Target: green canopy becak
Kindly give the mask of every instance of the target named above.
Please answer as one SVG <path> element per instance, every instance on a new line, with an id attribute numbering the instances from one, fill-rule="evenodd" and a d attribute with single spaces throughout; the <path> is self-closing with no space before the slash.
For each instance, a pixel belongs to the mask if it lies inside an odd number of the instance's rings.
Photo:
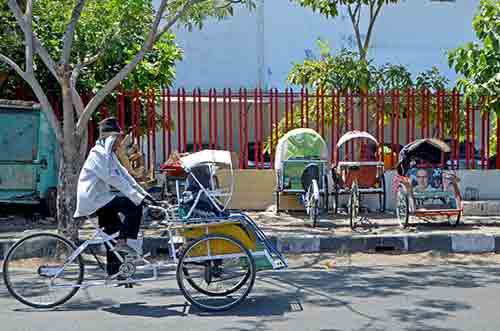
<path id="1" fill-rule="evenodd" d="M 276 149 L 275 164 L 275 170 L 281 169 L 284 161 L 295 159 L 299 160 L 301 159 L 305 160 L 309 159 L 326 160 L 328 159 L 328 150 L 327 145 L 322 137 L 314 130 L 306 128 L 299 128 L 290 131 L 283 136 L 278 142 Z"/>

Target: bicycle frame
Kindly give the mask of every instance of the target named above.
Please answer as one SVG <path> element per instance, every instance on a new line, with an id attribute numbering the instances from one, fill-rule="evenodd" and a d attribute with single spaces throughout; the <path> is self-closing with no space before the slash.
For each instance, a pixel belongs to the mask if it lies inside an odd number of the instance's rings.
<path id="1" fill-rule="evenodd" d="M 101 286 L 112 286 L 131 283 L 148 282 L 166 280 L 168 277 L 159 277 L 157 272 L 161 269 L 176 269 L 178 262 L 173 236 L 173 230 L 176 226 L 172 222 L 168 222 L 167 231 L 170 239 L 169 243 L 170 249 L 170 259 L 162 262 L 152 263 L 145 259 L 147 256 L 142 257 L 142 261 L 146 264 L 141 266 L 136 266 L 136 270 L 152 270 L 154 276 L 146 278 L 131 278 L 124 280 L 115 280 L 119 273 L 116 274 L 106 279 L 95 281 L 83 282 L 80 284 L 54 284 L 54 282 L 68 266 L 72 263 L 91 245 L 98 245 L 103 244 L 109 248 L 122 263 L 126 260 L 114 248 L 113 242 L 115 242 L 119 233 L 108 235 L 92 220 L 95 230 L 91 238 L 82 243 L 75 251 L 55 273 L 51 278 L 49 288 L 85 288 Z M 220 224 L 236 220 L 243 221 L 254 233 L 257 237 L 259 241 L 265 245 L 266 249 L 259 251 L 252 252 L 252 256 L 265 256 L 270 262 L 275 269 L 283 269 L 287 267 L 287 263 L 282 256 L 272 245 L 262 232 L 249 217 L 242 213 L 237 213 L 222 219 L 205 219 L 200 224 L 207 224 L 211 221 Z M 185 259 L 186 262 L 201 262 L 209 260 L 227 258 L 235 258 L 245 256 L 242 254 L 235 254 L 211 255 L 210 246 L 208 244 L 207 255 L 188 258 Z M 151 207 L 149 208 L 159 210 L 165 214 L 164 221 L 168 220 L 168 213 L 167 209 L 160 207 Z M 273 258 L 270 254 L 275 254 L 277 258 Z"/>

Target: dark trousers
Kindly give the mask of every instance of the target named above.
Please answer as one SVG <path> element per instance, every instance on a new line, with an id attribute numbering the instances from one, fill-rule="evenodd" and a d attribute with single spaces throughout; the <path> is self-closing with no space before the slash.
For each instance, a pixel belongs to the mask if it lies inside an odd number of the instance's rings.
<path id="1" fill-rule="evenodd" d="M 115 198 L 96 212 L 98 219 L 99 226 L 103 228 L 104 232 L 110 235 L 120 231 L 119 239 L 128 239 L 126 238 L 136 239 L 139 231 L 142 215 L 142 206 L 137 206 L 129 199 L 125 197 L 115 197 Z M 113 252 L 112 253 L 106 245 L 107 255 L 107 271 L 108 275 L 116 274 L 119 270 L 120 262 Z M 118 214 L 119 213 L 123 214 L 124 218 L 123 223 Z"/>

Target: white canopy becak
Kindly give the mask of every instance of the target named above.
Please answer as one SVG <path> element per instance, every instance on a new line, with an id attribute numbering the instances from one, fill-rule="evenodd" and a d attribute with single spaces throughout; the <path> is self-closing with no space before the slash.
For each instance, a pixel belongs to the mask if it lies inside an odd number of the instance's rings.
<path id="1" fill-rule="evenodd" d="M 186 156 L 180 158 L 180 160 L 185 169 L 189 170 L 201 164 L 206 163 L 211 163 L 222 164 L 226 165 L 230 168 L 232 166 L 231 159 L 231 155 L 229 151 L 217 150 L 201 150 L 203 151 L 193 153 Z"/>

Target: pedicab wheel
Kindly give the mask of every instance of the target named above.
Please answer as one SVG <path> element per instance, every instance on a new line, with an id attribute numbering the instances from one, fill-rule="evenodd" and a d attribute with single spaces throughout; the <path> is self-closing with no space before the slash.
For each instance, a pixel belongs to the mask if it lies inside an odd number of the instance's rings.
<path id="1" fill-rule="evenodd" d="M 333 202 L 333 213 L 336 214 L 338 213 L 338 205 L 339 197 L 338 188 L 334 188 L 334 192 L 333 193 L 334 197 Z"/>
<path id="2" fill-rule="evenodd" d="M 251 252 L 238 240 L 227 235 L 211 234 L 196 239 L 187 246 L 179 258 L 176 277 L 179 288 L 186 299 L 195 306 L 205 311 L 222 311 L 227 310 L 241 303 L 250 292 L 255 281 L 256 271 L 255 262 Z"/>
<path id="3" fill-rule="evenodd" d="M 379 203 L 380 211 L 381 213 L 385 212 L 386 208 L 386 190 L 385 181 L 385 177 L 386 176 L 382 175 L 381 180 L 382 193 L 379 194 Z"/>
<path id="4" fill-rule="evenodd" d="M 4 282 L 10 294 L 23 304 L 36 308 L 52 308 L 68 301 L 79 289 L 78 285 L 82 283 L 84 274 L 84 266 L 81 256 L 76 257 L 70 264 L 68 259 L 76 250 L 75 245 L 63 237 L 53 233 L 39 233 L 24 237 L 10 248 L 6 256 L 3 267 L 3 274 Z"/>
<path id="5" fill-rule="evenodd" d="M 399 223 L 401 227 L 406 228 L 408 227 L 409 223 L 409 201 L 408 194 L 404 188 L 400 187 L 398 190 L 397 195 L 397 202 L 396 215 Z"/>
<path id="6" fill-rule="evenodd" d="M 448 221 L 451 226 L 456 227 L 457 227 L 460 221 L 461 217 L 461 212 L 459 212 L 455 217 L 451 216 L 448 216 Z"/>
<path id="7" fill-rule="evenodd" d="M 355 184 L 354 182 L 351 188 L 351 193 L 348 208 L 349 208 L 349 212 L 350 224 L 351 229 L 354 229 L 356 220 L 357 220 L 359 212 L 359 195 L 356 182 Z"/>

